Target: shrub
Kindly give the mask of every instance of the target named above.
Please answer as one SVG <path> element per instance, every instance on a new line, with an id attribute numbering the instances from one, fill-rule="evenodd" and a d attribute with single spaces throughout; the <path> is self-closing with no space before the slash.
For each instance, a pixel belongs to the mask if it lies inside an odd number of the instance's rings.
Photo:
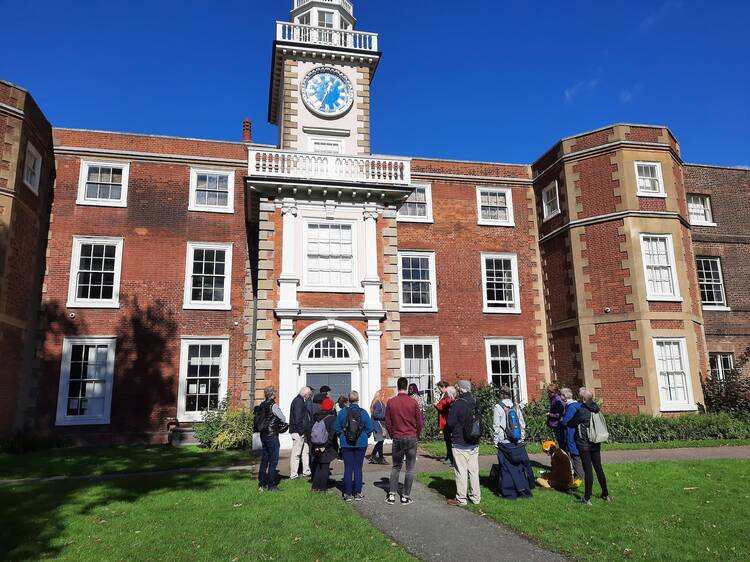
<path id="1" fill-rule="evenodd" d="M 37 451 L 66 447 L 72 444 L 58 434 L 43 435 L 26 432 L 19 432 L 7 440 L 0 443 L 0 452 L 11 454 L 24 454 Z"/>
<path id="2" fill-rule="evenodd" d="M 247 409 L 229 409 L 226 399 L 219 406 L 217 410 L 204 412 L 202 422 L 194 425 L 194 435 L 201 445 L 216 450 L 241 449 L 252 449 L 253 435 L 253 412 Z"/>
<path id="3" fill-rule="evenodd" d="M 705 402 L 707 410 L 711 412 L 725 412 L 740 417 L 750 418 L 750 378 L 741 376 L 742 371 L 750 358 L 750 346 L 737 361 L 733 370 L 726 372 L 721 380 L 710 377 L 702 382 Z"/>

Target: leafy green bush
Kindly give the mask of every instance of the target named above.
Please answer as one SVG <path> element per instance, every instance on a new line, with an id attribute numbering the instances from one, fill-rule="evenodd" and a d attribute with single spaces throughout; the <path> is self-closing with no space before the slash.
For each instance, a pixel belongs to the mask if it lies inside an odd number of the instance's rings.
<path id="1" fill-rule="evenodd" d="M 646 415 L 607 414 L 605 406 L 604 411 L 607 421 L 611 442 L 630 443 L 642 443 L 681 440 L 734 439 L 750 439 L 750 416 L 745 417 L 723 413 L 715 413 L 699 415 L 687 415 L 675 417 L 657 417 Z M 539 400 L 529 402 L 523 409 L 526 426 L 527 441 L 539 443 L 554 438 L 552 430 L 547 427 L 546 414 L 549 410 L 549 400 L 545 389 Z M 493 408 L 498 401 L 496 389 L 490 385 L 474 388 L 473 393 L 479 403 L 482 414 L 483 434 L 483 441 L 492 443 Z M 440 440 L 437 421 L 437 411 L 431 406 L 427 406 L 425 413 L 426 425 L 421 437 L 426 440 Z"/>
<path id="2" fill-rule="evenodd" d="M 58 434 L 43 435 L 39 435 L 28 432 L 18 432 L 10 438 L 0 443 L 0 452 L 11 454 L 23 454 L 38 451 L 71 446 L 70 442 Z"/>
<path id="3" fill-rule="evenodd" d="M 215 450 L 248 449 L 252 448 L 253 434 L 253 412 L 247 409 L 229 409 L 226 399 L 219 406 L 217 410 L 204 412 L 202 422 L 194 425 L 194 435 L 201 445 Z"/>
<path id="4" fill-rule="evenodd" d="M 750 358 L 750 348 L 748 348 L 736 362 L 733 370 L 725 372 L 723 379 L 710 377 L 702 382 L 705 402 L 707 410 L 711 412 L 726 412 L 733 415 L 750 419 L 750 378 L 741 375 Z"/>

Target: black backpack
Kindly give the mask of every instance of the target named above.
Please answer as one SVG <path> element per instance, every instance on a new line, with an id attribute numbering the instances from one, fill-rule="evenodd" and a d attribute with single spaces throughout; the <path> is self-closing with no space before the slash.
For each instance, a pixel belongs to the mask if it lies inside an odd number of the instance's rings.
<path id="1" fill-rule="evenodd" d="M 482 435 L 481 424 L 481 417 L 478 405 L 475 404 L 473 408 L 470 409 L 464 421 L 463 433 L 464 441 L 468 444 L 478 444 Z M 464 400 L 468 405 L 470 402 Z"/>
<path id="2" fill-rule="evenodd" d="M 272 404 L 269 400 L 255 406 L 253 411 L 254 417 L 254 432 L 265 433 L 271 429 L 272 420 L 273 422 Z"/>
<path id="3" fill-rule="evenodd" d="M 360 407 L 355 409 L 350 407 L 349 406 L 346 419 L 344 426 L 344 437 L 348 444 L 352 445 L 356 445 L 359 438 L 363 430 L 362 416 Z"/>

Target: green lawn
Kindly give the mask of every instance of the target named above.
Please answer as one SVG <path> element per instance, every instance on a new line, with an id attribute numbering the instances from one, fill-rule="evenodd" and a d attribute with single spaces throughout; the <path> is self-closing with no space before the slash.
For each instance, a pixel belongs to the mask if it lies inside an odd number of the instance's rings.
<path id="1" fill-rule="evenodd" d="M 608 504 L 595 498 L 593 507 L 576 504 L 573 496 L 554 491 L 537 489 L 530 500 L 507 501 L 496 497 L 488 487 L 488 475 L 483 473 L 482 505 L 470 508 L 518 531 L 548 548 L 557 550 L 578 560 L 595 561 L 636 560 L 679 560 L 683 561 L 724 560 L 750 560 L 750 546 L 747 525 L 750 520 L 750 460 L 717 460 L 712 461 L 644 463 L 605 466 L 613 502 Z M 418 479 L 446 497 L 452 497 L 455 491 L 452 473 L 420 474 Z M 599 493 L 595 482 L 594 493 Z"/>
<path id="2" fill-rule="evenodd" d="M 195 446 L 178 447 L 164 446 L 145 447 L 141 446 L 122 446 L 102 448 L 69 448 L 53 449 L 22 454 L 0 453 L 0 479 L 12 479 L 66 475 L 98 475 L 111 473 L 134 472 L 200 467 L 218 467 L 249 463 L 250 453 L 240 451 L 213 451 Z"/>
<path id="3" fill-rule="evenodd" d="M 174 561 L 197 560 L 215 561 L 296 560 L 314 562 L 361 560 L 394 561 L 413 560 L 406 553 L 363 519 L 334 492 L 324 495 L 311 494 L 307 482 L 282 482 L 280 494 L 261 493 L 245 473 L 226 472 L 117 478 L 94 482 L 62 481 L 0 487 L 0 560 L 25 560 L 54 559 L 76 561 L 145 560 Z"/>
<path id="4" fill-rule="evenodd" d="M 656 449 L 691 448 L 717 447 L 750 445 L 750 440 L 736 439 L 738 440 L 702 440 L 670 441 L 643 443 L 609 443 L 604 445 L 604 450 L 633 450 Z M 420 447 L 431 455 L 440 456 L 445 456 L 445 446 L 443 441 L 436 441 L 434 442 L 426 442 L 420 443 Z M 483 442 L 480 446 L 480 455 L 496 455 L 496 449 L 493 445 Z M 527 450 L 529 454 L 542 453 L 541 445 L 536 443 L 527 443 Z"/>

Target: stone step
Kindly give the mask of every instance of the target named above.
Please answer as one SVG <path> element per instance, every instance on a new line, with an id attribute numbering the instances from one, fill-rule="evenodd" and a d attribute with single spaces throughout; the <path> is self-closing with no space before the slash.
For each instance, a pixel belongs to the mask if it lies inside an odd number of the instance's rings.
<path id="1" fill-rule="evenodd" d="M 172 430 L 170 437 L 170 443 L 174 446 L 197 445 L 199 443 L 194 434 L 192 427 L 180 427 Z"/>

